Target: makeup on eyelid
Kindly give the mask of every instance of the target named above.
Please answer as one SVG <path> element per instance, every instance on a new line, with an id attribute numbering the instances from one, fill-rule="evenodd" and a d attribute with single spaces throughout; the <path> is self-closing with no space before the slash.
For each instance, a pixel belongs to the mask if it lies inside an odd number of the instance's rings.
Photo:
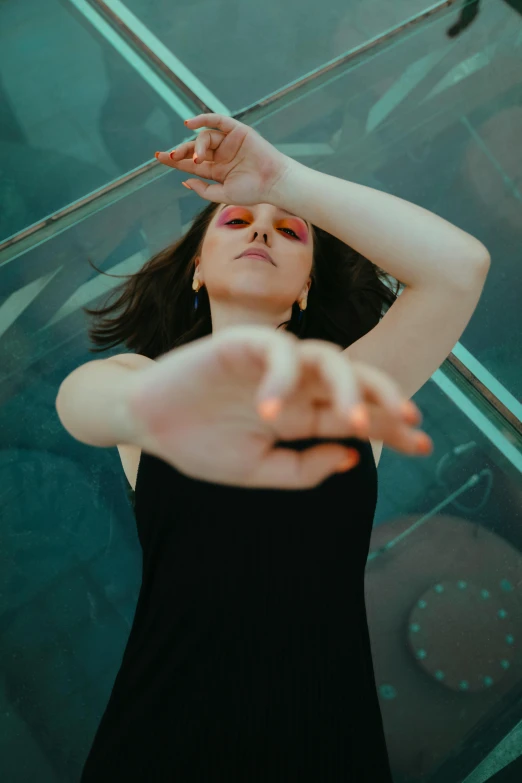
<path id="1" fill-rule="evenodd" d="M 220 214 L 216 225 L 221 226 L 232 220 L 239 219 L 247 221 L 253 217 L 248 210 L 242 207 L 233 207 L 233 206 L 223 210 Z M 297 218 L 288 217 L 278 220 L 278 228 L 288 228 L 295 232 L 301 241 L 306 242 L 308 237 L 308 233 L 301 220 Z M 292 239 L 293 238 L 290 234 L 286 234 Z M 239 223 L 236 227 L 242 227 Z"/>

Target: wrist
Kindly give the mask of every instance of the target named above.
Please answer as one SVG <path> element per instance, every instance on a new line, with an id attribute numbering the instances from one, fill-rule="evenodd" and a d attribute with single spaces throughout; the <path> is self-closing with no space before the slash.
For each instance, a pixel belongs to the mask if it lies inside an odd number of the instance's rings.
<path id="1" fill-rule="evenodd" d="M 280 174 L 270 191 L 268 202 L 274 206 L 290 211 L 294 211 L 292 207 L 296 194 L 303 185 L 303 180 L 306 175 L 306 171 L 309 171 L 308 167 L 292 158 L 285 156 L 286 157 Z"/>

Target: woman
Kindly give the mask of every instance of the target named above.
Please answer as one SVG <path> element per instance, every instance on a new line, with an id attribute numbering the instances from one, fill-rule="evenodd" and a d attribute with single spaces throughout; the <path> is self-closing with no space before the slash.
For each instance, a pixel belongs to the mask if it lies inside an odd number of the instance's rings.
<path id="1" fill-rule="evenodd" d="M 370 208 L 367 189 L 313 172 L 281 154 L 252 129 L 230 118 L 212 114 L 189 119 L 190 128 L 212 126 L 171 154 L 158 152 L 159 162 L 215 181 L 189 180 L 191 189 L 216 204 L 203 212 L 183 239 L 150 261 L 125 287 L 118 302 L 98 312 L 103 316 L 124 305 L 125 312 L 90 333 L 99 346 L 124 342 L 146 362 L 131 378 L 119 414 L 126 441 L 142 451 L 136 486 L 136 516 L 143 553 L 143 579 L 134 622 L 118 676 L 83 772 L 82 783 L 112 781 L 249 782 L 303 781 L 391 783 L 391 777 L 374 679 L 364 602 L 364 571 L 377 494 L 376 460 L 381 442 L 407 454 L 431 453 L 431 439 L 409 426 L 420 422 L 419 411 L 407 400 L 443 361 L 471 316 L 487 273 L 487 252 L 477 240 L 418 207 L 372 191 L 386 201 Z M 388 255 L 389 273 L 415 283 L 413 299 L 404 292 L 380 324 L 381 306 L 396 299 L 378 277 L 379 269 L 339 237 L 349 229 L 357 245 L 385 242 L 395 230 L 398 244 Z M 385 368 L 393 343 L 365 342 L 372 362 L 365 364 L 357 350 L 387 319 L 393 338 L 412 331 L 424 341 L 409 365 L 394 377 Z M 461 261 L 450 280 L 444 258 L 433 268 L 426 231 L 436 232 L 439 251 L 458 253 Z M 412 261 L 413 242 L 427 242 L 417 264 Z M 377 239 L 367 239 L 370 220 L 377 221 Z M 390 316 L 404 302 L 399 325 Z M 426 315 L 425 327 L 419 319 L 418 305 Z M 406 240 L 405 222 L 415 237 Z"/>

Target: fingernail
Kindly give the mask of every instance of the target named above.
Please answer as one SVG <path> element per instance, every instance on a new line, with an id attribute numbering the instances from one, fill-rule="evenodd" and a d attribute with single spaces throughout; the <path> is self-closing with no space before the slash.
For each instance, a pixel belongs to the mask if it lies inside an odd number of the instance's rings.
<path id="1" fill-rule="evenodd" d="M 337 472 L 344 472 L 354 467 L 359 461 L 359 452 L 355 450 L 349 450 L 349 451 L 345 459 L 339 464 L 337 468 Z"/>
<path id="2" fill-rule="evenodd" d="M 155 154 L 155 158 L 158 159 L 160 154 L 160 152 L 156 151 Z"/>
<path id="3" fill-rule="evenodd" d="M 193 157 L 193 161 L 196 165 L 198 161 L 197 155 L 198 154 L 194 153 Z"/>
<path id="4" fill-rule="evenodd" d="M 258 411 L 260 416 L 264 419 L 271 420 L 275 419 L 281 410 L 282 404 L 280 400 L 275 398 L 265 400 L 258 405 Z"/>
<path id="5" fill-rule="evenodd" d="M 188 189 L 192 190 L 192 189 L 189 185 L 184 182 L 180 183 Z"/>
<path id="6" fill-rule="evenodd" d="M 433 452 L 433 444 L 431 440 L 428 435 L 422 432 L 418 432 L 416 435 L 417 450 L 421 453 L 428 455 Z"/>
<path id="7" fill-rule="evenodd" d="M 169 155 L 170 159 L 174 159 L 174 156 L 176 152 L 176 150 L 173 150 Z"/>

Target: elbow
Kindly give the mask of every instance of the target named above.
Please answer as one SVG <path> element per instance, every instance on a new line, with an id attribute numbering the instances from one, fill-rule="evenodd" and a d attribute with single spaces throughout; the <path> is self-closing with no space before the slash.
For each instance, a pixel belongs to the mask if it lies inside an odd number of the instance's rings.
<path id="1" fill-rule="evenodd" d="M 477 250 L 473 257 L 472 262 L 480 271 L 487 273 L 490 267 L 491 263 L 491 257 L 489 252 L 485 246 L 481 243 L 479 243 Z"/>
<path id="2" fill-rule="evenodd" d="M 488 274 L 491 264 L 491 258 L 489 253 L 483 245 L 471 256 L 469 256 L 467 262 L 462 264 L 462 269 L 465 270 L 463 275 L 462 280 L 467 289 L 471 283 L 483 284 Z"/>

